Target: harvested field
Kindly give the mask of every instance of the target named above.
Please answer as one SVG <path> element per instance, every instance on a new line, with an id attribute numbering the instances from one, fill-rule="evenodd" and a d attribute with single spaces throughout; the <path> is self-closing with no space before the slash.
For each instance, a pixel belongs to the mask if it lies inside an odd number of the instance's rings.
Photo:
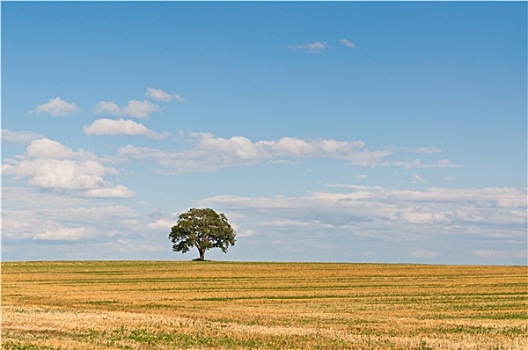
<path id="1" fill-rule="evenodd" d="M 90 261 L 86 262 L 42 262 L 2 263 L 2 349 L 480 349 L 528 349 L 528 301 L 527 268 L 508 266 L 456 266 L 381 264 L 184 262 L 136 261 Z"/>

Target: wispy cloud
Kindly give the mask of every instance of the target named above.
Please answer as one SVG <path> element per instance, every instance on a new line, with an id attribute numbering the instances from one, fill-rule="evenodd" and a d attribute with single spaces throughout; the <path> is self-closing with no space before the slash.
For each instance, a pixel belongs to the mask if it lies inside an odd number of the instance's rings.
<path id="1" fill-rule="evenodd" d="M 288 48 L 292 50 L 296 50 L 305 51 L 309 53 L 321 53 L 325 51 L 326 49 L 330 48 L 330 45 L 325 41 L 316 41 L 316 42 L 304 44 L 293 44 L 288 46 Z"/>
<path id="2" fill-rule="evenodd" d="M 45 113 L 45 114 L 49 114 L 54 117 L 65 116 L 69 116 L 79 112 L 80 110 L 75 103 L 69 103 L 63 100 L 59 97 L 54 98 L 50 100 L 46 103 L 40 105 L 36 107 L 36 108 L 33 112 L 37 114 L 37 115 Z"/>
<path id="3" fill-rule="evenodd" d="M 88 135 L 110 135 L 133 136 L 143 135 L 155 139 L 162 139 L 168 136 L 168 132 L 158 133 L 149 129 L 145 126 L 132 120 L 128 120 L 120 119 L 116 120 L 110 119 L 98 119 L 88 126 L 84 126 L 84 132 Z"/>
<path id="4" fill-rule="evenodd" d="M 366 149 L 363 141 L 339 141 L 331 139 L 321 139 L 307 140 L 291 137 L 284 137 L 278 140 L 265 140 L 254 142 L 242 136 L 235 136 L 228 139 L 215 137 L 209 133 L 190 133 L 190 140 L 196 144 L 191 150 L 175 152 L 145 147 L 137 147 L 133 145 L 128 145 L 119 149 L 119 156 L 139 160 L 156 160 L 161 167 L 163 173 L 172 174 L 180 174 L 192 172 L 206 172 L 228 167 L 254 165 L 266 162 L 275 162 L 280 160 L 318 158 L 343 159 L 360 166 L 372 166 L 380 163 L 381 159 L 389 155 L 390 151 L 370 151 Z"/>
<path id="5" fill-rule="evenodd" d="M 321 53 L 332 47 L 325 41 L 315 41 L 317 42 L 298 44 L 294 44 L 288 45 L 288 49 L 294 50 L 305 51 L 312 54 Z M 351 49 L 355 49 L 355 43 L 343 38 L 338 41 L 345 47 Z"/>
<path id="6" fill-rule="evenodd" d="M 497 231 L 502 233 L 501 239 L 507 238 L 511 241 L 525 242 L 526 214 L 526 190 L 507 187 L 466 189 L 430 188 L 421 191 L 399 190 L 390 190 L 380 186 L 366 186 L 333 184 L 331 188 L 342 188 L 341 191 L 312 192 L 304 196 L 278 196 L 248 197 L 233 195 L 222 195 L 206 198 L 200 201 L 199 205 L 220 207 L 227 211 L 235 212 L 247 219 L 238 221 L 241 226 L 259 232 L 269 232 L 267 228 L 272 225 L 274 230 L 285 232 L 292 231 L 292 224 L 305 232 L 309 229 L 315 232 L 355 234 L 355 236 L 382 239 L 387 241 L 402 240 L 444 239 L 453 235 L 466 236 L 493 243 L 497 238 Z M 425 255 L 427 251 L 421 250 L 414 253 Z M 479 254 L 486 255 L 486 251 Z"/>
<path id="7" fill-rule="evenodd" d="M 3 175 L 14 176 L 21 179 L 27 179 L 30 184 L 42 189 L 78 192 L 89 197 L 132 197 L 134 192 L 122 186 L 116 187 L 104 178 L 107 174 L 117 174 L 117 169 L 105 166 L 95 154 L 81 150 L 76 151 L 56 141 L 44 138 L 33 141 L 28 145 L 24 154 L 19 156 L 15 159 L 6 159 L 2 165 Z"/>
<path id="8" fill-rule="evenodd" d="M 140 119 L 145 119 L 149 118 L 151 114 L 156 112 L 160 112 L 161 110 L 160 106 L 149 101 L 145 100 L 140 101 L 138 100 L 130 100 L 126 106 L 122 107 L 118 106 L 115 102 L 109 101 L 102 101 L 96 104 L 94 108 L 94 112 L 99 115 L 103 115 L 106 114 L 119 117 L 128 116 Z"/>
<path id="9" fill-rule="evenodd" d="M 428 154 L 441 153 L 441 149 L 437 147 L 420 147 L 414 149 L 414 152 L 421 154 Z"/>
<path id="10" fill-rule="evenodd" d="M 109 186 L 98 188 L 93 188 L 88 190 L 83 194 L 87 197 L 104 198 L 129 198 L 134 196 L 134 192 L 125 186 L 121 185 L 116 185 L 114 186 Z"/>
<path id="11" fill-rule="evenodd" d="M 384 166 L 392 166 L 401 167 L 407 169 L 414 169 L 435 168 L 458 168 L 462 166 L 455 164 L 450 160 L 448 159 L 441 159 L 433 163 L 425 163 L 420 159 L 416 159 L 412 161 L 388 161 L 381 164 Z"/>
<path id="12" fill-rule="evenodd" d="M 344 46 L 348 48 L 353 49 L 355 48 L 355 44 L 352 42 L 348 40 L 343 38 L 344 39 L 340 39 L 340 43 Z"/>
<path id="13" fill-rule="evenodd" d="M 446 158 L 430 163 L 426 163 L 419 159 L 411 161 L 388 160 L 387 157 L 392 156 L 394 152 L 386 149 L 376 150 L 368 150 L 363 141 L 342 141 L 331 139 L 304 139 L 293 137 L 284 137 L 278 140 L 263 140 L 254 142 L 243 136 L 236 136 L 229 138 L 219 138 L 210 133 L 189 132 L 186 140 L 195 145 L 191 149 L 183 151 L 174 151 L 128 145 L 119 149 L 118 153 L 122 157 L 139 160 L 152 160 L 157 161 L 161 168 L 159 172 L 169 174 L 181 174 L 193 172 L 208 172 L 230 167 L 256 165 L 266 162 L 275 164 L 297 160 L 320 158 L 344 160 L 355 166 L 370 167 L 384 166 L 389 167 L 401 167 L 406 169 L 459 167 Z"/>
<path id="14" fill-rule="evenodd" d="M 179 102 L 183 102 L 186 100 L 178 94 L 170 94 L 160 89 L 156 89 L 149 87 L 146 92 L 145 97 L 149 98 L 162 101 L 167 102 L 174 100 Z"/>
<path id="15" fill-rule="evenodd" d="M 28 131 L 13 131 L 6 129 L 1 129 L 1 137 L 2 143 L 14 143 L 27 144 L 36 139 L 42 138 L 44 136 Z"/>
<path id="16" fill-rule="evenodd" d="M 415 183 L 425 184 L 429 182 L 428 181 L 420 176 L 416 173 L 413 173 L 412 178 L 412 182 Z"/>
<path id="17" fill-rule="evenodd" d="M 139 215 L 131 208 L 121 205 L 117 205 L 111 201 L 103 201 L 85 197 L 64 196 L 60 193 L 37 191 L 22 187 L 8 187 L 3 190 L 3 200 L 9 203 L 9 208 L 4 208 L 2 223 L 2 237 L 4 241 L 68 241 L 70 245 L 78 241 L 84 246 L 85 242 L 95 241 L 102 242 L 110 240 L 117 232 L 137 232 Z M 74 252 L 74 256 L 80 256 Z"/>

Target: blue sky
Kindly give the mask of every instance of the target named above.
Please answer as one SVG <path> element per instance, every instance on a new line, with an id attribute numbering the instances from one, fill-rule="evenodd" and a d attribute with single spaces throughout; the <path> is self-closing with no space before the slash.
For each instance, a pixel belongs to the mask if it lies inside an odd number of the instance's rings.
<path id="1" fill-rule="evenodd" d="M 226 254 L 210 250 L 205 258 L 222 260 L 265 261 L 405 262 L 455 264 L 526 264 L 527 218 L 526 188 L 527 170 L 527 6 L 525 2 L 403 2 L 315 2 L 227 3 L 45 2 L 2 2 L 2 260 L 116 259 L 193 259 L 197 253 L 172 253 L 168 234 L 180 213 L 194 207 L 210 207 L 227 215 L 237 232 L 237 244 Z"/>

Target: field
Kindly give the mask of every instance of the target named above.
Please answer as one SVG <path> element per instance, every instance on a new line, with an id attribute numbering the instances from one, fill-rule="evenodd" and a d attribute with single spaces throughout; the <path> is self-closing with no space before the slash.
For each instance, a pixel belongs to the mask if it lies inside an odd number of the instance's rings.
<path id="1" fill-rule="evenodd" d="M 42 262 L 2 263 L 2 349 L 333 349 L 528 349 L 528 276 L 526 267 L 359 264 L 199 262 L 94 261 L 90 262 Z"/>

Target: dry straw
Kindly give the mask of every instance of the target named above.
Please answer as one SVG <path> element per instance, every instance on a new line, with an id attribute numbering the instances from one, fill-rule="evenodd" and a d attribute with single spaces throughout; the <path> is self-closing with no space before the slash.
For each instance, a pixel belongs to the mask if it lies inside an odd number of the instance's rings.
<path id="1" fill-rule="evenodd" d="M 157 262 L 41 262 L 37 263 L 2 263 L 2 349 L 479 349 L 528 349 L 527 267 L 351 264 L 226 263 Z"/>

